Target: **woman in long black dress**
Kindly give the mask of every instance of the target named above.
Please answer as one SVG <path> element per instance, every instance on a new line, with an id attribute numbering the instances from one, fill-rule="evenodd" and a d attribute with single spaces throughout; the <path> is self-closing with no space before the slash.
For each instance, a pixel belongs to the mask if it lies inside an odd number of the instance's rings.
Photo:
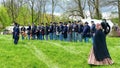
<path id="1" fill-rule="evenodd" d="M 101 24 L 97 24 L 96 27 L 96 32 L 94 38 L 93 48 L 91 50 L 88 61 L 88 64 L 95 65 L 108 65 L 113 64 L 113 62 L 108 51 L 106 43 L 106 35 L 103 31 Z"/>

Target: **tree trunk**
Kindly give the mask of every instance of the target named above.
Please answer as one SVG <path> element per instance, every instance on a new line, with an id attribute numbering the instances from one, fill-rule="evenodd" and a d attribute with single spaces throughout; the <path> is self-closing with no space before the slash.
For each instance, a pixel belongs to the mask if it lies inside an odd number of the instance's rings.
<path id="1" fill-rule="evenodd" d="M 96 5 L 96 14 L 98 19 L 100 19 L 100 17 L 99 13 L 100 15 L 99 10 L 99 0 L 97 0 L 95 1 Z"/>
<path id="2" fill-rule="evenodd" d="M 43 11 L 42 16 L 42 23 L 46 22 L 45 21 L 45 17 L 46 11 L 45 12 L 46 8 L 45 9 L 46 5 L 46 2 L 47 1 L 43 0 L 43 8 L 42 13 Z"/>
<path id="3" fill-rule="evenodd" d="M 54 1 L 55 0 L 52 0 L 52 23 L 54 20 L 54 11 L 55 5 L 53 4 L 55 4 Z"/>
<path id="4" fill-rule="evenodd" d="M 81 4 L 81 0 L 78 0 L 78 4 L 81 17 L 84 19 L 85 18 L 83 12 L 82 5 Z"/>
<path id="5" fill-rule="evenodd" d="M 11 0 L 11 8 L 12 18 L 12 22 L 16 21 L 15 20 L 14 15 L 14 5 L 13 0 Z"/>
<path id="6" fill-rule="evenodd" d="M 95 14 L 97 15 L 95 15 L 97 19 L 101 19 L 99 7 L 99 0 L 94 0 L 95 2 L 94 1 L 95 5 Z"/>
<path id="7" fill-rule="evenodd" d="M 34 13 L 33 8 L 33 1 L 32 4 L 32 8 L 31 6 L 32 13 L 31 17 L 32 15 L 32 24 L 34 22 L 33 19 L 34 19 L 33 16 L 34 16 L 33 11 Z"/>
<path id="8" fill-rule="evenodd" d="M 91 19 L 93 18 L 92 11 L 90 3 L 90 1 L 88 1 L 89 10 Z"/>
<path id="9" fill-rule="evenodd" d="M 3 4 L 5 8 L 6 7 L 5 0 L 3 0 Z"/>
<path id="10" fill-rule="evenodd" d="M 119 27 L 120 25 L 120 0 L 118 0 L 118 9 L 119 21 Z"/>

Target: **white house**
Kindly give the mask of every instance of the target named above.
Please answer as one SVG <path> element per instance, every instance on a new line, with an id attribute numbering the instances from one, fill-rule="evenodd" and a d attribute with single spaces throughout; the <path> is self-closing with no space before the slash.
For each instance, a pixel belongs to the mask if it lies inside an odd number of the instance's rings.
<path id="1" fill-rule="evenodd" d="M 81 19 L 81 20 L 83 23 L 88 22 L 91 27 L 91 21 L 94 21 L 95 24 L 103 22 L 101 21 L 103 20 L 91 19 Z M 107 21 L 111 28 L 112 28 L 114 24 L 113 23 L 111 20 L 107 20 Z"/>

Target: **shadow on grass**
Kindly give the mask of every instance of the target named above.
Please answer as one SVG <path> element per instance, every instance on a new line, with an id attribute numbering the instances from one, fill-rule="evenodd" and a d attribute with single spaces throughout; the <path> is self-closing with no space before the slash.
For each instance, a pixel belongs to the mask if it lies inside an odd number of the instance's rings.
<path id="1" fill-rule="evenodd" d="M 90 65 L 89 63 L 90 68 L 107 68 L 111 67 L 112 68 L 111 66 L 115 65 L 116 63 L 111 64 L 113 65 Z"/>

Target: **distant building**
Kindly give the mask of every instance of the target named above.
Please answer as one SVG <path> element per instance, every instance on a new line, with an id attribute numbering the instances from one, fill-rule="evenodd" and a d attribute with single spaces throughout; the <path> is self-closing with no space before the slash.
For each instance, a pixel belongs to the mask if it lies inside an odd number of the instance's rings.
<path id="1" fill-rule="evenodd" d="M 14 26 L 8 26 L 0 33 L 3 34 L 12 34 L 13 32 L 13 30 Z M 29 26 L 25 26 L 26 30 L 28 27 Z M 20 30 L 21 28 L 23 26 L 20 26 Z"/>

